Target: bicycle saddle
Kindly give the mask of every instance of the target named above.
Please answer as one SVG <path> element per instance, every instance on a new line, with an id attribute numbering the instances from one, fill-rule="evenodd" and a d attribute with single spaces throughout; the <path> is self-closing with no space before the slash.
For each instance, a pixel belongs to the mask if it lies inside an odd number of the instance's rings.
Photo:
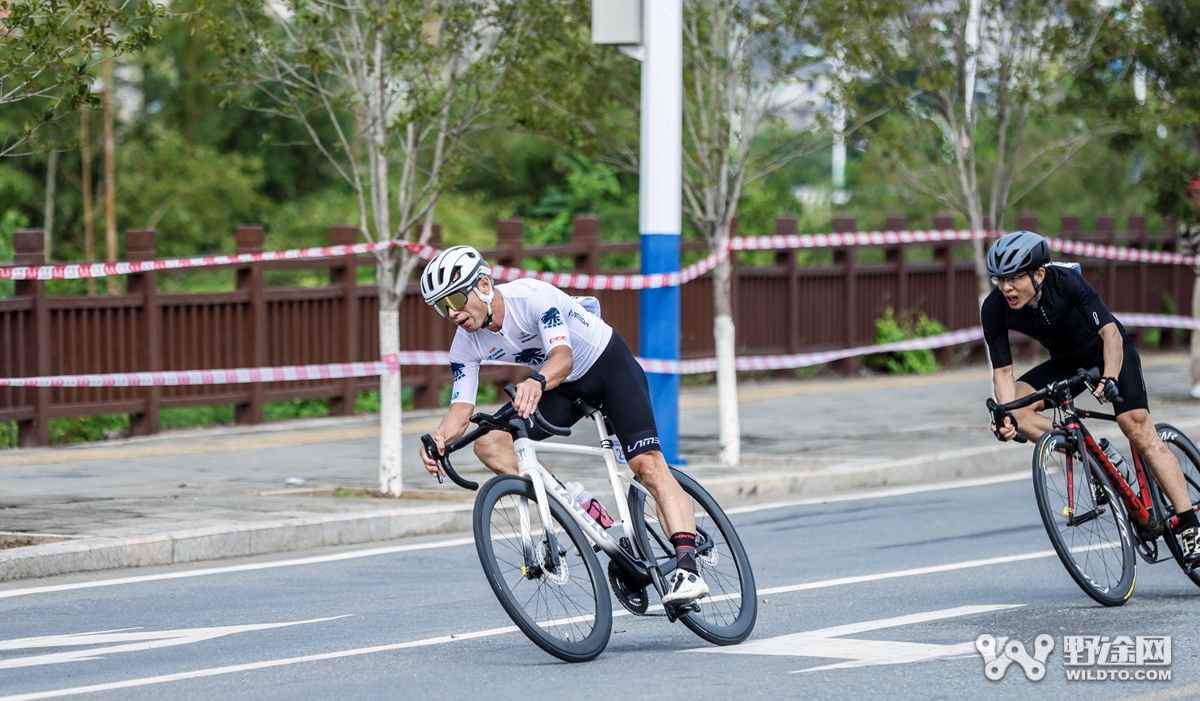
<path id="1" fill-rule="evenodd" d="M 589 417 L 602 410 L 602 405 L 589 402 L 582 399 L 577 399 L 574 403 L 583 413 Z"/>

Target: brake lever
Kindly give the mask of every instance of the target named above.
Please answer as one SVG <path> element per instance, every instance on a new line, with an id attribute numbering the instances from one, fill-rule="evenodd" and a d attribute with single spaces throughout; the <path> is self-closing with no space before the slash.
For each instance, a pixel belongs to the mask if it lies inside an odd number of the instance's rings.
<path id="1" fill-rule="evenodd" d="M 443 484 L 441 465 L 441 455 L 436 448 L 436 443 L 430 434 L 425 434 L 420 438 L 427 454 L 439 464 L 439 468 L 435 473 L 438 483 Z"/>

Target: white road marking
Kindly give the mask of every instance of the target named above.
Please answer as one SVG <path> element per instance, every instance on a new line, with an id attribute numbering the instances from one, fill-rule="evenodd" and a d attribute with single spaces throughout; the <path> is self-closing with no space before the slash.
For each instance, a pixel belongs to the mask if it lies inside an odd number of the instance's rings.
<path id="1" fill-rule="evenodd" d="M 38 594 L 175 579 L 324 563 L 411 551 L 443 548 L 473 544 L 473 537 L 459 537 L 444 540 L 415 544 L 372 548 L 301 558 L 209 568 L 200 568 L 155 574 L 6 590 L 0 590 L 0 599 Z M 1004 475 L 914 486 L 890 488 L 745 506 L 727 510 L 726 514 L 742 514 L 785 507 L 891 497 L 924 492 L 983 486 L 1027 479 L 1031 476 L 1028 470 Z"/>
<path id="2" fill-rule="evenodd" d="M 752 655 L 790 656 L 842 659 L 846 661 L 797 671 L 802 672 L 859 667 L 901 664 L 977 655 L 973 642 L 948 645 L 887 641 L 848 639 L 842 636 L 868 631 L 1017 608 L 1024 605 L 985 605 L 981 606 L 966 606 L 850 624 L 753 641 L 736 646 L 720 648 L 696 648 L 685 652 Z"/>
<path id="3" fill-rule="evenodd" d="M 0 669 L 8 669 L 100 659 L 110 654 L 196 643 L 233 634 L 335 620 L 346 616 L 331 617 L 291 622 L 155 631 L 124 632 L 114 631 L 48 636 L 0 641 L 0 650 L 19 650 L 54 647 L 70 647 L 104 645 L 110 646 L 0 660 Z"/>
<path id="4" fill-rule="evenodd" d="M 175 579 L 324 563 L 397 553 L 467 545 L 475 543 L 473 536 L 468 536 L 430 542 L 356 550 L 301 558 L 209 568 L 192 569 L 148 575 L 134 576 L 46 586 L 7 590 L 0 590 L 0 599 L 37 594 Z"/>
<path id="5" fill-rule="evenodd" d="M 778 508 L 883 498 L 935 491 L 974 487 L 1026 480 L 1030 478 L 1032 473 L 1029 469 L 1020 471 L 994 476 L 948 481 L 936 483 L 869 490 L 824 496 L 755 504 L 725 510 L 727 515 L 749 513 Z"/>
<path id="6" fill-rule="evenodd" d="M 182 680 L 207 677 L 310 662 L 343 658 L 389 651 L 437 645 L 460 641 L 497 636 L 519 631 L 516 625 L 498 628 L 443 636 L 414 641 L 335 652 L 252 663 L 95 685 L 0 697 L 0 701 L 28 701 L 136 687 Z M 1034 553 L 954 563 L 945 565 L 850 577 L 758 590 L 760 595 L 765 595 L 846 585 L 902 577 L 914 576 L 1054 556 L 1054 551 L 1040 551 Z M 614 611 L 613 618 L 631 615 L 626 610 Z"/>

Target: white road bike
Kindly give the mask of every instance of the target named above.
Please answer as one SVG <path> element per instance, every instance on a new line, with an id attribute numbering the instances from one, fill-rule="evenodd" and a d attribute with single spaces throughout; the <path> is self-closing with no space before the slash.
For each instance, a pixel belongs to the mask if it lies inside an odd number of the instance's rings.
<path id="1" fill-rule="evenodd" d="M 710 595 L 687 607 L 651 613 L 649 588 L 654 587 L 660 597 L 666 589 L 666 578 L 675 568 L 675 553 L 658 514 L 657 503 L 636 477 L 622 471 L 613 449 L 614 438 L 599 406 L 576 402 L 598 430 L 599 447 L 534 442 L 528 436 L 529 424 L 509 405 L 493 415 L 478 412 L 470 420 L 478 426 L 450 445 L 441 456 L 429 434 L 422 437 L 423 444 L 451 480 L 465 489 L 476 490 L 478 485 L 459 476 L 448 457 L 490 431 L 503 430 L 513 436 L 520 474 L 498 476 L 487 482 L 476 497 L 473 520 L 476 547 L 488 582 L 509 616 L 533 642 L 550 654 L 569 662 L 591 661 L 605 649 L 612 632 L 612 603 L 597 553 L 602 552 L 609 557 L 607 576 L 618 601 L 634 615 L 663 615 L 670 621 L 678 620 L 702 638 L 719 646 L 744 642 L 755 626 L 757 611 L 756 589 L 749 560 L 733 525 L 710 494 L 685 472 L 672 468 L 672 473 L 690 499 L 697 520 L 697 568 L 710 587 Z M 620 521 L 607 530 L 601 527 L 538 461 L 538 451 L 600 456 L 604 459 Z M 548 434 L 567 437 L 572 430 L 551 425 L 536 411 L 532 418 Z"/>

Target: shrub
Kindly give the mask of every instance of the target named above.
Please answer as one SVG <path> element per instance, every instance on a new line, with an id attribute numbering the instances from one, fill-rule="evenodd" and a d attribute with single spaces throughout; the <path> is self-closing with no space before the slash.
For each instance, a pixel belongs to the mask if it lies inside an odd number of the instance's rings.
<path id="1" fill-rule="evenodd" d="M 944 326 L 939 322 L 929 318 L 923 313 L 913 316 L 897 317 L 892 308 L 888 306 L 883 316 L 876 320 L 876 343 L 884 344 L 937 335 L 945 332 Z M 880 371 L 896 374 L 927 374 L 940 370 L 933 350 L 916 350 L 868 355 L 865 361 L 867 366 Z"/>

